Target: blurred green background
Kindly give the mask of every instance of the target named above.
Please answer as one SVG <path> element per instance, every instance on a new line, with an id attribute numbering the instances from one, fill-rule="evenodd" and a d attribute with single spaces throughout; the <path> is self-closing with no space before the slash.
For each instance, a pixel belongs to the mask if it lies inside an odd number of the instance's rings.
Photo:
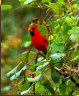
<path id="1" fill-rule="evenodd" d="M 2 34 L 1 39 L 1 65 L 2 63 L 1 68 L 1 90 L 2 94 L 11 95 L 14 90 L 13 85 L 12 87 L 12 83 L 9 79 L 9 78 L 6 77 L 6 73 L 11 70 L 19 63 L 20 59 L 19 56 L 21 52 L 22 54 L 22 52 L 27 50 L 26 48 L 22 48 L 21 45 L 22 40 L 25 36 L 25 35 L 29 34 L 28 29 L 30 22 L 31 24 L 32 19 L 36 17 L 40 19 L 41 18 L 40 13 L 40 9 L 38 8 L 31 8 L 27 7 L 16 9 L 17 8 L 20 6 L 20 2 L 17 0 L 2 0 L 2 4 L 11 5 L 13 6 L 13 9 L 7 10 L 1 12 L 1 36 Z M 46 11 L 44 10 L 43 9 L 42 14 L 43 17 L 44 15 L 43 13 Z M 10 90 L 12 91 L 9 91 Z"/>

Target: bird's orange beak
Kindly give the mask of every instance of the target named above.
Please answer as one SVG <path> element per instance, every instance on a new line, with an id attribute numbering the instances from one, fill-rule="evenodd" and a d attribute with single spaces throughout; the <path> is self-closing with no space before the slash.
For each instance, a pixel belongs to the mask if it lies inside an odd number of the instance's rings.
<path id="1" fill-rule="evenodd" d="M 29 28 L 28 31 L 31 32 L 33 31 L 32 28 Z"/>

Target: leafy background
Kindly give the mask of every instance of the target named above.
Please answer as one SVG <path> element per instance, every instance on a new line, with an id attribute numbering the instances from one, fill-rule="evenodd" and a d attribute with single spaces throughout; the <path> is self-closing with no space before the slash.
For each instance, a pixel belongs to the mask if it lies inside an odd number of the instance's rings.
<path id="1" fill-rule="evenodd" d="M 11 0 L 5 1 L 7 0 L 2 0 L 1 11 L 1 32 L 2 36 L 1 41 L 1 88 L 1 94 L 12 95 L 34 94 L 49 95 L 78 95 L 79 93 L 79 43 L 79 1 L 77 0 L 48 0 L 39 0 L 41 1 L 35 0 Z M 36 17 L 40 20 L 39 21 L 38 23 L 40 32 L 46 37 L 48 33 L 48 39 L 49 43 L 48 50 L 49 50 L 47 56 L 46 54 L 46 58 L 41 57 L 40 55 L 37 59 L 37 63 L 35 60 L 37 53 L 36 49 L 33 46 L 31 50 L 29 50 L 31 47 L 31 40 L 30 35 L 28 31 L 29 26 L 33 25 L 32 24 L 32 19 Z"/>

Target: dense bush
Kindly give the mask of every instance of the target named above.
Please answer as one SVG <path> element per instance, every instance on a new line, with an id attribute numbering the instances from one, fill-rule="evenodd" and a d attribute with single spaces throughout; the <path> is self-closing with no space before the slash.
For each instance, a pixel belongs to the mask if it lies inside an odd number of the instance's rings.
<path id="1" fill-rule="evenodd" d="M 4 1 L 1 6 L 2 16 L 2 41 L 1 45 L 2 49 L 2 64 L 3 64 L 2 69 L 3 71 L 5 67 L 6 68 L 4 64 L 7 62 L 8 67 L 7 71 L 11 70 L 10 72 L 6 73 L 7 78 L 11 80 L 7 83 L 13 82 L 12 83 L 8 88 L 12 85 L 15 90 L 13 90 L 11 86 L 11 88 L 12 92 L 8 94 L 15 94 L 13 95 L 22 94 L 20 95 L 27 94 L 31 94 L 52 95 L 78 95 L 79 93 L 79 48 L 79 1 L 77 0 L 54 0 L 56 1 L 50 0 L 39 0 L 41 1 L 35 0 L 19 0 L 15 2 L 10 2 L 10 4 Z M 38 16 L 39 21 L 38 23 L 38 27 L 41 33 L 45 36 L 49 43 L 48 48 L 47 46 L 48 52 L 45 58 L 42 56 L 38 56 L 37 58 L 37 53 L 35 49 L 33 48 L 31 40 L 30 35 L 29 33 L 25 34 L 25 32 L 33 23 L 31 22 L 33 18 Z M 25 26 L 24 24 L 24 29 L 20 29 L 23 23 L 23 21 L 25 25 L 27 21 L 26 29 Z M 6 17 L 5 13 L 8 13 L 8 20 L 4 21 L 5 17 Z M 16 60 L 16 67 L 12 66 L 10 63 L 14 64 L 15 62 Z M 4 74 L 2 72 L 2 78 L 6 78 Z M 34 12 L 33 7 L 35 10 L 35 15 L 33 15 L 32 9 Z M 11 11 L 12 9 L 12 14 L 15 14 L 16 16 L 11 16 Z M 21 20 L 23 16 L 23 19 L 25 14 L 25 19 L 21 21 Z M 19 18 L 18 20 L 14 21 L 15 19 L 13 18 Z M 11 36 L 4 36 L 5 34 L 7 35 L 11 34 Z M 19 13 L 21 14 L 21 16 L 17 16 Z M 40 13 L 41 17 L 37 15 Z M 3 93 L 6 90 L 2 90 Z M 36 10 L 40 10 L 38 11 L 36 13 Z M 18 57 L 15 59 L 16 55 Z M 25 13 L 26 14 L 28 15 L 26 17 Z M 5 29 L 7 29 L 8 33 Z M 12 60 L 12 61 L 8 61 L 8 60 Z M 29 8 L 32 10 L 27 9 Z M 7 87 L 5 86 L 6 87 L 2 89 L 4 89 Z M 21 11 L 21 13 L 20 13 L 20 9 Z M 6 26 L 10 25 L 9 26 L 9 27 Z M 25 37 L 23 36 L 26 35 Z"/>

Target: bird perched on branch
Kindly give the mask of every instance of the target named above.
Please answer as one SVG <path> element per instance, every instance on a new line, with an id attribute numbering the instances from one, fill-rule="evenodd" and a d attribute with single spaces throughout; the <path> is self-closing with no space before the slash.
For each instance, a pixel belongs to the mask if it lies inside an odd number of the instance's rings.
<path id="1" fill-rule="evenodd" d="M 28 29 L 30 33 L 32 42 L 34 47 L 38 50 L 41 51 L 43 51 L 46 56 L 47 50 L 48 42 L 45 38 L 40 32 L 38 28 L 38 25 L 36 24 L 38 19 L 36 18 L 34 18 L 33 21 L 35 24 L 33 25 Z"/>

